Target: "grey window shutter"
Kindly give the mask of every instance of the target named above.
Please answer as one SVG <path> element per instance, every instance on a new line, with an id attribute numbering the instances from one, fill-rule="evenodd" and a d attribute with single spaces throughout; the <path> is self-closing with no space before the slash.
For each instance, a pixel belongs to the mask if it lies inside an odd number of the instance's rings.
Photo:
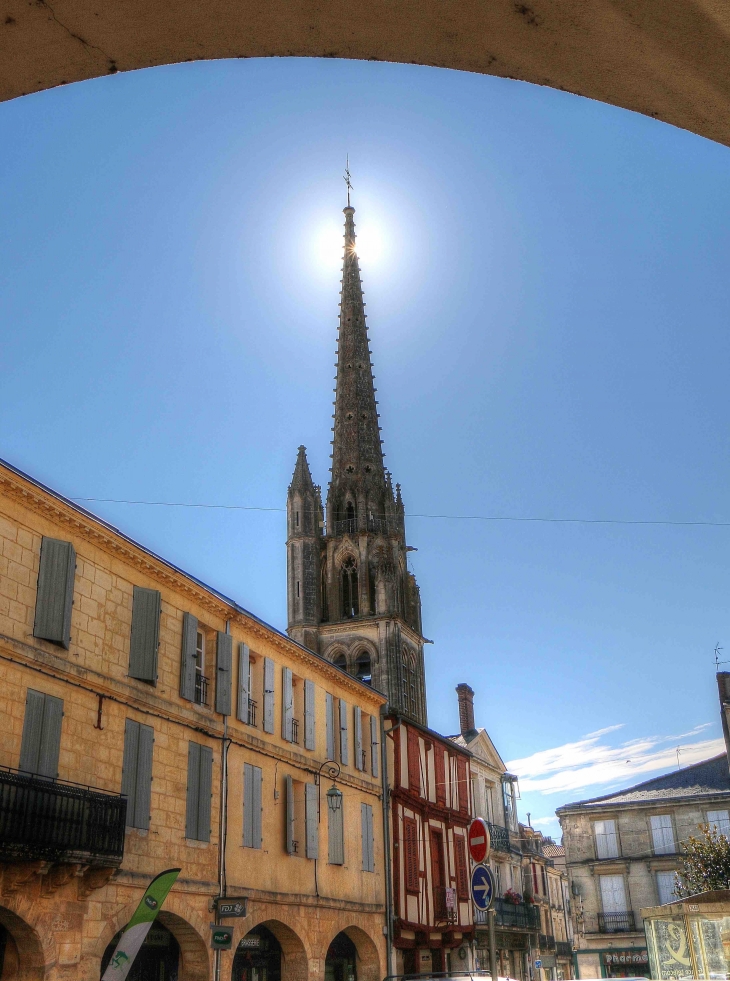
<path id="1" fill-rule="evenodd" d="M 140 723 L 139 730 L 135 811 L 135 827 L 142 829 L 149 829 L 151 809 L 152 755 L 153 751 L 154 731 L 152 727 Z"/>
<path id="2" fill-rule="evenodd" d="M 286 816 L 286 850 L 288 854 L 294 854 L 295 850 L 294 841 L 294 811 L 293 778 L 288 774 L 285 778 Z"/>
<path id="3" fill-rule="evenodd" d="M 232 639 L 231 635 L 219 631 L 217 635 L 215 711 L 227 717 L 231 713 L 231 684 L 232 662 Z"/>
<path id="4" fill-rule="evenodd" d="M 63 699 L 45 694 L 44 699 L 43 726 L 42 731 L 38 767 L 38 773 L 43 776 L 57 778 L 63 711 Z"/>
<path id="5" fill-rule="evenodd" d="M 259 767 L 253 767 L 253 797 L 252 802 L 253 810 L 252 823 L 253 847 L 260 849 L 262 846 L 262 769 Z"/>
<path id="6" fill-rule="evenodd" d="M 377 716 L 370 716 L 370 723 L 371 759 L 371 772 L 374 777 L 379 777 L 379 760 L 380 746 L 378 736 L 379 720 Z"/>
<path id="7" fill-rule="evenodd" d="M 361 707 L 357 705 L 354 708 L 354 750 L 355 758 L 354 762 L 355 766 L 358 770 L 364 770 L 364 754 L 362 732 L 362 714 Z"/>
<path id="8" fill-rule="evenodd" d="M 44 697 L 42 693 L 29 689 L 27 689 L 19 768 L 30 773 L 38 773 L 43 722 Z"/>
<path id="9" fill-rule="evenodd" d="M 309 680 L 305 680 L 304 687 L 304 748 L 310 750 L 315 750 L 315 686 L 313 681 Z"/>
<path id="10" fill-rule="evenodd" d="M 72 543 L 45 537 L 42 538 L 36 600 L 35 618 L 33 636 L 59 644 L 66 649 L 69 649 L 76 559 L 76 554 Z"/>
<path id="11" fill-rule="evenodd" d="M 328 760 L 335 760 L 335 739 L 334 698 L 332 694 L 326 692 L 326 754 Z"/>
<path id="12" fill-rule="evenodd" d="M 121 793 L 127 797 L 126 826 L 135 827 L 135 811 L 137 776 L 137 764 L 140 724 L 133 720 L 127 719 L 125 723 L 125 734 Z"/>
<path id="13" fill-rule="evenodd" d="M 248 723 L 248 704 L 250 696 L 249 685 L 250 663 L 250 653 L 248 645 L 240 642 L 239 647 L 238 680 L 237 717 L 242 723 Z"/>
<path id="14" fill-rule="evenodd" d="M 181 668 L 180 691 L 181 696 L 190 701 L 194 701 L 195 693 L 196 653 L 198 625 L 198 619 L 191 614 L 186 612 L 183 616 L 182 646 L 181 653 Z"/>
<path id="15" fill-rule="evenodd" d="M 372 805 L 361 803 L 361 825 L 362 847 L 362 867 L 363 871 L 374 872 L 374 851 L 373 828 L 373 814 Z"/>
<path id="16" fill-rule="evenodd" d="M 314 784 L 305 784 L 305 815 L 306 837 L 306 858 L 315 859 L 319 858 L 318 821 L 317 809 L 318 797 L 318 787 Z"/>
<path id="17" fill-rule="evenodd" d="M 348 733 L 347 708 L 347 704 L 344 699 L 339 698 L 339 718 L 340 740 L 340 761 L 343 766 L 347 766 L 349 762 Z"/>
<path id="18" fill-rule="evenodd" d="M 133 592 L 133 605 L 129 665 L 129 676 L 144 681 L 156 683 L 157 677 L 157 657 L 159 638 L 159 626 L 161 599 L 159 591 L 135 586 Z"/>
<path id="19" fill-rule="evenodd" d="M 253 799 L 254 795 L 253 784 L 253 775 L 254 767 L 247 763 L 244 766 L 243 814 L 243 846 L 253 848 Z"/>
<path id="20" fill-rule="evenodd" d="M 198 816 L 200 792 L 199 778 L 200 772 L 200 745 L 191 741 L 189 745 L 186 808 L 186 826 L 185 837 L 191 839 L 197 839 Z"/>
<path id="21" fill-rule="evenodd" d="M 210 841 L 212 778 L 213 753 L 211 747 L 200 746 L 199 769 L 199 790 L 197 824 L 197 839 L 206 842 Z"/>
<path id="22" fill-rule="evenodd" d="M 292 671 L 287 667 L 282 667 L 282 738 L 290 742 L 293 740 L 293 686 Z"/>
<path id="23" fill-rule="evenodd" d="M 344 864 L 344 822 L 343 818 L 344 798 L 340 806 L 337 810 L 333 810 L 328 804 L 327 808 L 328 812 L 328 860 L 330 864 L 336 864 L 340 865 Z"/>
<path id="24" fill-rule="evenodd" d="M 264 658 L 264 699 L 263 728 L 266 733 L 274 733 L 274 662 L 269 658 Z"/>

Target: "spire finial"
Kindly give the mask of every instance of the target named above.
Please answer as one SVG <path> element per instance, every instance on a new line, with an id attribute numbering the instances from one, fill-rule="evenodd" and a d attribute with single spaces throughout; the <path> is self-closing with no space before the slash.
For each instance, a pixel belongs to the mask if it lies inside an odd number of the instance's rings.
<path id="1" fill-rule="evenodd" d="M 346 165 L 345 174 L 343 175 L 347 188 L 347 206 L 351 208 L 350 197 L 350 193 L 352 189 L 351 178 L 349 167 L 349 154 L 347 154 L 346 161 Z"/>

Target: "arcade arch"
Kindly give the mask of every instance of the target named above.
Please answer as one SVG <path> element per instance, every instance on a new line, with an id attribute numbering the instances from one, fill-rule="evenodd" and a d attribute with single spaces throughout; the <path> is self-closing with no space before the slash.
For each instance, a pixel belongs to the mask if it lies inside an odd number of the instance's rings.
<path id="1" fill-rule="evenodd" d="M 6 907 L 0 905 L 0 971 L 3 981 L 41 981 L 45 973 L 45 958 L 40 937 L 34 928 L 20 916 Z"/>
<path id="2" fill-rule="evenodd" d="M 380 981 L 382 974 L 378 950 L 372 938 L 360 926 L 350 925 L 339 932 L 330 942 L 326 956 L 324 981 Z"/>
<path id="3" fill-rule="evenodd" d="M 231 971 L 231 981 L 307 981 L 309 956 L 302 940 L 291 927 L 278 920 L 264 920 L 247 932 L 237 943 Z"/>

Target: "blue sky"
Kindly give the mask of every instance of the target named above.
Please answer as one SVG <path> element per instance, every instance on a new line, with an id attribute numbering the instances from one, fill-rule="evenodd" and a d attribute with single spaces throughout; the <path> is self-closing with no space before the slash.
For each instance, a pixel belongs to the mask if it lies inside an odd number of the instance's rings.
<path id="1" fill-rule="evenodd" d="M 484 516 L 729 522 L 728 369 L 730 150 L 632 113 L 527 84 L 420 67 L 305 60 L 255 60 L 178 66 L 109 77 L 1 104 L 0 339 L 0 455 L 69 496 L 283 508 L 298 444 L 305 443 L 316 481 L 327 481 L 339 281 L 344 159 L 349 152 L 387 465 L 401 484 L 409 513 L 408 528 L 414 570 L 421 586 L 427 647 L 430 724 L 449 733 L 457 727 L 455 684 L 466 680 L 475 688 L 478 719 L 523 779 L 522 813 L 543 821 L 562 803 L 646 778 L 670 766 L 713 755 L 720 733 L 712 651 L 728 634 L 730 528 L 488 521 L 459 516 Z M 284 513 L 95 504 L 89 506 L 141 541 L 237 599 L 280 628 L 285 626 Z"/>

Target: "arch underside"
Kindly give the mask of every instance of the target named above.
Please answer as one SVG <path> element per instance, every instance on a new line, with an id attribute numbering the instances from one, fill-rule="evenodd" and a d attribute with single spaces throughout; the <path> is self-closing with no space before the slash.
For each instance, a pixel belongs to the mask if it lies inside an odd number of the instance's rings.
<path id="1" fill-rule="evenodd" d="M 278 56 L 326 57 L 422 64 L 513 78 L 562 89 L 658 118 L 730 146 L 730 6 L 718 0 L 525 0 L 371 0 L 366 4 L 346 4 L 339 0 L 321 0 L 316 5 L 296 0 L 180 0 L 175 5 L 155 0 L 36 0 L 0 0 L 0 99 L 5 100 L 62 84 L 123 71 L 192 60 Z"/>

